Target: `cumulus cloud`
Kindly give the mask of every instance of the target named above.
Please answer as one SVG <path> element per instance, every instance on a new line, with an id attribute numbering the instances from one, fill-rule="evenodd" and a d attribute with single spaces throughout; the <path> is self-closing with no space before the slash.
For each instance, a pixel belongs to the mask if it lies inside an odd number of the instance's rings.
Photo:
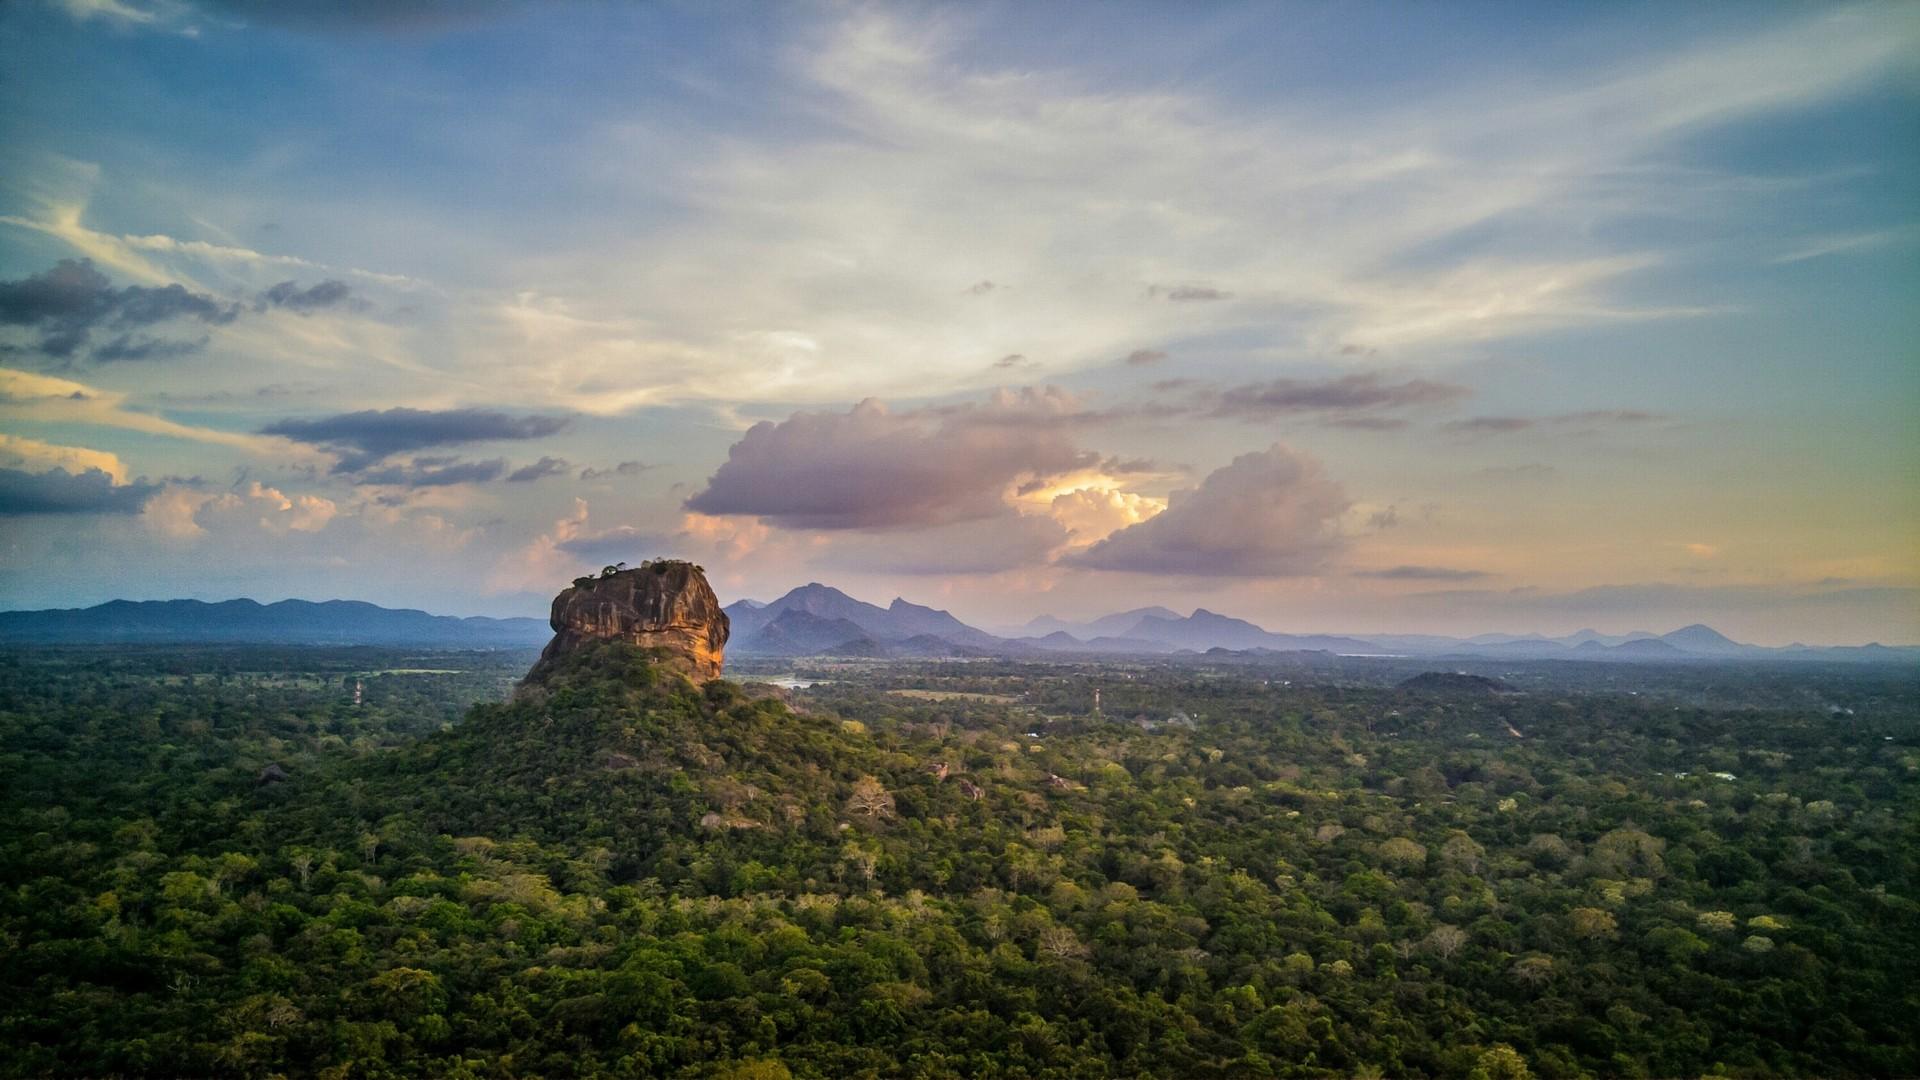
<path id="1" fill-rule="evenodd" d="M 1052 516 L 1066 528 L 1070 542 L 1078 546 L 1091 544 L 1119 530 L 1140 523 L 1165 509 L 1164 501 L 1133 493 L 1109 489 L 1079 488 L 1054 496 L 1049 507 Z"/>
<path id="2" fill-rule="evenodd" d="M 382 411 L 368 410 L 312 419 L 286 419 L 266 426 L 259 432 L 317 446 L 339 455 L 336 471 L 357 471 L 397 453 L 434 447 L 491 441 L 528 440 L 555 434 L 569 425 L 570 417 L 541 415 L 516 416 L 501 412 L 469 408 L 435 411 L 398 407 Z"/>
<path id="3" fill-rule="evenodd" d="M 88 258 L 63 260 L 51 269 L 15 281 L 0 281 L 0 324 L 30 328 L 39 334 L 34 349 L 60 360 L 74 356 L 99 328 L 123 329 L 145 327 L 175 319 L 189 319 L 217 326 L 232 322 L 238 313 L 238 306 L 172 283 L 161 287 L 131 286 L 116 289 Z M 123 353 L 134 346 L 124 338 L 118 343 Z"/>
<path id="4" fill-rule="evenodd" d="M 1417 565 L 1401 565 L 1383 569 L 1354 571 L 1352 576 L 1385 580 L 1438 581 L 1465 581 L 1482 579 L 1491 576 L 1486 572 L 1477 570 Z"/>
<path id="5" fill-rule="evenodd" d="M 801 412 L 780 423 L 757 423 L 730 449 L 728 459 L 685 505 L 688 510 L 711 515 L 752 515 L 782 527 L 823 530 L 928 527 L 999 516 L 1008 512 L 1007 493 L 1021 483 L 1096 466 L 1100 456 L 1074 447 L 1065 429 L 1077 406 L 1058 390 L 997 392 L 987 403 L 898 412 L 871 398 L 845 413 Z"/>
<path id="6" fill-rule="evenodd" d="M 563 459 L 544 455 L 537 461 L 515 470 L 506 477 L 509 482 L 528 482 L 566 473 L 571 468 L 570 463 Z"/>
<path id="7" fill-rule="evenodd" d="M 11 468 L 0 468 L 0 516 L 67 514 L 136 514 L 159 488 L 143 480 L 130 483 L 116 483 L 113 476 L 98 467 L 75 473 L 63 467 L 37 473 Z"/>
<path id="8" fill-rule="evenodd" d="M 1355 416 L 1359 414 L 1447 403 L 1468 396 L 1471 392 L 1464 386 L 1418 378 L 1393 383 L 1372 372 L 1319 380 L 1284 378 L 1223 390 L 1212 410 L 1214 415 L 1262 422 L 1279 416 L 1312 413 L 1335 414 L 1343 418 L 1377 422 L 1379 418 Z"/>
<path id="9" fill-rule="evenodd" d="M 1319 461 L 1277 443 L 1266 451 L 1244 454 L 1207 476 L 1198 487 L 1173 492 L 1163 513 L 1113 534 L 1085 551 L 1065 555 L 1063 563 L 1093 569 L 1177 575 L 1236 577 L 1285 577 L 1312 574 L 1344 543 L 1337 523 L 1350 504 L 1339 484 L 1326 476 Z"/>

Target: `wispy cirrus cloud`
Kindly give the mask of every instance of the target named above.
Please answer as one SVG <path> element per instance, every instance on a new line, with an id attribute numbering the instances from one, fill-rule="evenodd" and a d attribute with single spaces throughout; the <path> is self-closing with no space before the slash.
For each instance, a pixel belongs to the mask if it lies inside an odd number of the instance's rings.
<path id="1" fill-rule="evenodd" d="M 1487 415 L 1448 422 L 1444 426 L 1447 430 L 1467 435 L 1489 435 L 1508 434 L 1545 428 L 1563 430 L 1567 428 L 1647 425 L 1668 419 L 1664 414 L 1638 409 L 1595 409 L 1543 416 Z"/>
<path id="2" fill-rule="evenodd" d="M 1484 571 L 1420 565 L 1401 565 L 1382 569 L 1353 571 L 1350 576 L 1395 581 L 1457 582 L 1483 579 L 1493 575 Z"/>

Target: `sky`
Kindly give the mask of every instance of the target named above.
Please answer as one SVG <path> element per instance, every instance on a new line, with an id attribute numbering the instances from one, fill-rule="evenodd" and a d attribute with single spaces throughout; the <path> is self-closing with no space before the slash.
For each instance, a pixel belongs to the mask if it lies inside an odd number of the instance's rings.
<path id="1" fill-rule="evenodd" d="M 1223 611 L 1284 632 L 1663 632 L 1699 620 L 1756 643 L 1920 643 L 1920 4 L 712 4 L 19 0 L 0 6 L 0 608 L 78 607 L 116 598 L 351 598 L 459 615 L 538 615 L 572 576 L 621 560 L 693 558 L 726 602 L 822 581 L 881 604 L 898 594 L 991 628 L 1155 605 Z"/>

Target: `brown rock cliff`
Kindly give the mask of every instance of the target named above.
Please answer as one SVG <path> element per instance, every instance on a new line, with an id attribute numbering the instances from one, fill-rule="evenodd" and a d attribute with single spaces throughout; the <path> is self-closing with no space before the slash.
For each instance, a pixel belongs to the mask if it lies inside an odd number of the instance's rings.
<path id="1" fill-rule="evenodd" d="M 659 560 L 608 575 L 580 579 L 554 599 L 550 621 L 556 635 L 527 676 L 527 683 L 538 682 L 566 654 L 592 640 L 621 640 L 640 647 L 667 650 L 667 663 L 699 682 L 720 677 L 730 623 L 699 567 L 685 561 Z"/>

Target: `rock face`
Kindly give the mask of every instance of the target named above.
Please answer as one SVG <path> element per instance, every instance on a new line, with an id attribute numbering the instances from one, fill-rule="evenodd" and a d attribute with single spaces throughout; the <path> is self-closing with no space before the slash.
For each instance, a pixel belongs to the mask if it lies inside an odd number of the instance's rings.
<path id="1" fill-rule="evenodd" d="M 666 663 L 700 682 L 721 676 L 724 650 L 729 634 L 729 621 L 699 567 L 684 561 L 660 560 L 603 576 L 579 579 L 554 599 L 550 622 L 555 634 L 526 679 L 536 683 L 567 653 L 595 640 L 620 640 L 644 648 L 667 650 Z"/>

